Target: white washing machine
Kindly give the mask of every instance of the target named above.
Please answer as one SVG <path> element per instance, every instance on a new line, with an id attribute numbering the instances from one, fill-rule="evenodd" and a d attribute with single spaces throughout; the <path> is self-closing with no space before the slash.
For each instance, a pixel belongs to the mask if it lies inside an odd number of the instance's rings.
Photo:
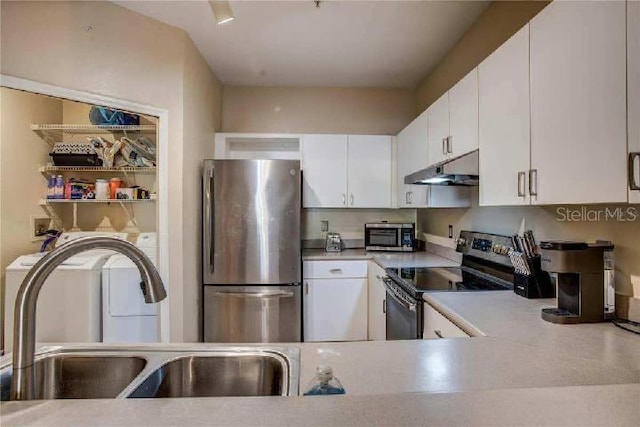
<path id="1" fill-rule="evenodd" d="M 140 289 L 141 277 L 137 268 L 131 260 L 120 254 L 116 254 L 105 263 L 102 270 L 103 330 L 103 342 L 158 342 L 158 304 L 146 304 Z M 136 244 L 155 264 L 157 245 L 156 232 L 150 233 L 141 233 L 138 238 Z"/>
<path id="2" fill-rule="evenodd" d="M 75 255 L 56 268 L 47 279 L 39 294 L 36 312 L 36 342 L 102 342 L 102 316 L 101 303 L 102 281 L 102 266 L 116 252 L 109 250 L 96 249 Z M 14 307 L 18 290 L 27 273 L 46 253 L 37 253 L 19 257 L 6 268 L 5 321 L 5 351 L 10 351 L 13 347 Z M 128 233 L 104 232 L 70 232 L 61 234 L 56 243 L 56 247 L 81 237 L 92 236 L 109 236 L 125 240 Z"/>

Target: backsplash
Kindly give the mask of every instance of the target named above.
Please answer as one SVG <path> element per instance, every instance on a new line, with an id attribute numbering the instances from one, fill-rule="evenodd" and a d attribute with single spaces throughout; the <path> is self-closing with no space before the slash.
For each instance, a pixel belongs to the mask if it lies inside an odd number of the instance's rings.
<path id="1" fill-rule="evenodd" d="M 526 228 L 534 231 L 537 241 L 562 239 L 592 241 L 599 240 L 610 240 L 615 244 L 616 288 L 618 293 L 629 296 L 633 295 L 632 281 L 640 281 L 640 205 L 600 205 L 501 207 L 479 207 L 476 202 L 473 207 L 466 209 L 420 209 L 417 213 L 417 227 L 424 232 L 440 236 L 448 236 L 448 225 L 453 225 L 454 237 L 463 229 L 474 230 L 500 234 L 512 234 L 518 231 L 523 220 Z M 476 187 L 471 200 L 478 200 Z"/>
<path id="2" fill-rule="evenodd" d="M 307 240 L 324 239 L 326 234 L 322 230 L 322 226 L 321 221 L 329 221 L 329 231 L 339 233 L 343 239 L 352 240 L 364 240 L 364 224 L 368 222 L 379 222 L 383 221 L 394 222 L 408 222 L 412 223 L 416 222 L 416 209 L 303 209 L 302 218 L 302 239 Z"/>

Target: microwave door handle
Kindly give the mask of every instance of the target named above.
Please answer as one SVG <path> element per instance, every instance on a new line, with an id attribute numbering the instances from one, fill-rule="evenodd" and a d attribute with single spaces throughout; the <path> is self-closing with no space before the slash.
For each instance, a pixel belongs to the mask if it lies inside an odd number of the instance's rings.
<path id="1" fill-rule="evenodd" d="M 214 260 L 215 228 L 214 223 L 215 219 L 214 212 L 214 172 L 213 168 L 208 168 L 204 170 L 203 177 L 203 215 L 204 251 L 204 258 L 206 261 L 208 270 L 211 275 L 214 271 Z"/>
<path id="2" fill-rule="evenodd" d="M 416 304 L 411 304 L 404 301 L 399 297 L 396 290 L 389 286 L 389 282 L 392 280 L 387 277 L 383 278 L 383 284 L 388 293 L 392 298 L 394 300 L 412 312 L 416 312 Z"/>

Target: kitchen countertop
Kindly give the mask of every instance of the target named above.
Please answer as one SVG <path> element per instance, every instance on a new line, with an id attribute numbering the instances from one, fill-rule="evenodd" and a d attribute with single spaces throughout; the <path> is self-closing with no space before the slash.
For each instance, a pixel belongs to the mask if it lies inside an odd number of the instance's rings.
<path id="1" fill-rule="evenodd" d="M 425 293 L 423 299 L 471 336 L 487 336 L 530 346 L 558 356 L 577 357 L 597 361 L 607 365 L 621 367 L 640 372 L 640 336 L 617 327 L 609 322 L 602 323 L 567 325 L 554 324 L 543 320 L 540 315 L 541 308 L 556 306 L 556 299 L 543 299 L 531 300 L 521 297 L 509 291 L 483 292 Z"/>
<path id="2" fill-rule="evenodd" d="M 311 379 L 319 359 L 316 351 L 318 347 L 334 349 L 341 354 L 329 361 L 347 391 L 347 396 L 321 397 L 234 398 L 203 398 L 118 400 L 110 399 L 73 401 L 67 400 L 1 403 L 2 425 L 134 425 L 151 423 L 155 425 L 295 425 L 305 424 L 368 425 L 422 424 L 427 420 L 443 424 L 493 424 L 497 422 L 508 424 L 573 423 L 610 419 L 631 425 L 637 421 L 640 386 L 637 372 L 587 359 L 559 355 L 547 350 L 496 338 L 483 337 L 430 340 L 335 343 L 295 343 L 301 350 L 301 391 Z M 218 346 L 211 344 L 183 344 L 189 348 L 197 347 L 202 350 Z M 539 410 L 545 408 L 543 417 Z"/>
<path id="3" fill-rule="evenodd" d="M 328 360 L 347 391 L 347 395 L 327 397 L 197 398 L 169 399 L 2 402 L 2 425 L 184 425 L 366 425 L 371 426 L 431 424 L 442 425 L 637 425 L 640 413 L 640 337 L 609 324 L 555 325 L 540 319 L 540 308 L 553 305 L 555 300 L 527 300 L 507 291 L 496 292 L 425 293 L 425 300 L 474 337 L 430 340 L 332 343 L 294 343 L 301 349 L 300 390 L 305 390 L 319 361 L 318 348 L 331 348 L 341 354 Z M 429 253 L 395 254 L 368 254 L 363 251 L 344 251 L 337 255 L 307 253 L 306 259 L 373 259 L 383 267 L 406 266 L 409 261 L 431 266 L 445 266 L 437 262 L 457 263 Z M 194 344 L 203 350 L 217 346 L 212 344 Z"/>
<path id="4" fill-rule="evenodd" d="M 362 249 L 347 249 L 340 252 L 327 253 L 322 249 L 305 249 L 302 254 L 303 261 L 320 260 L 373 260 L 383 268 L 416 267 L 449 267 L 458 266 L 460 263 L 430 252 L 417 252 L 401 253 L 369 251 Z"/>
<path id="5" fill-rule="evenodd" d="M 160 426 L 325 426 L 378 426 L 453 425 L 502 426 L 525 425 L 547 426 L 590 425 L 636 426 L 640 415 L 640 384 L 627 385 L 489 390 L 469 392 L 434 394 L 412 393 L 370 396 L 354 395 L 319 397 L 216 398 L 206 399 L 148 399 L 142 401 L 88 400 L 74 402 L 66 400 L 26 402 L 21 413 L 13 413 L 15 406 L 2 406 L 2 425 L 59 426 L 112 426 L 116 425 L 127 426 L 149 425 Z"/>

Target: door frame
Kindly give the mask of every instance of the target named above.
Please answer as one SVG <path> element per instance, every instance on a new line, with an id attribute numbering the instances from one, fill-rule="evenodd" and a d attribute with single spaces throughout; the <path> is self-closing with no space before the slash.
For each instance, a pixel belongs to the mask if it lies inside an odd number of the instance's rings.
<path id="1" fill-rule="evenodd" d="M 4 87 L 59 98 L 118 109 L 136 112 L 158 118 L 158 162 L 157 166 L 158 188 L 158 198 L 156 212 L 158 240 L 158 271 L 165 284 L 169 284 L 169 258 L 168 249 L 169 245 L 168 190 L 168 152 L 169 136 L 168 119 L 169 115 L 168 110 L 153 106 L 82 91 L 75 90 L 7 75 L 0 74 L 0 87 Z M 168 288 L 167 297 L 160 304 L 158 325 L 160 333 L 160 341 L 164 343 L 170 342 L 170 300 L 171 294 Z"/>

